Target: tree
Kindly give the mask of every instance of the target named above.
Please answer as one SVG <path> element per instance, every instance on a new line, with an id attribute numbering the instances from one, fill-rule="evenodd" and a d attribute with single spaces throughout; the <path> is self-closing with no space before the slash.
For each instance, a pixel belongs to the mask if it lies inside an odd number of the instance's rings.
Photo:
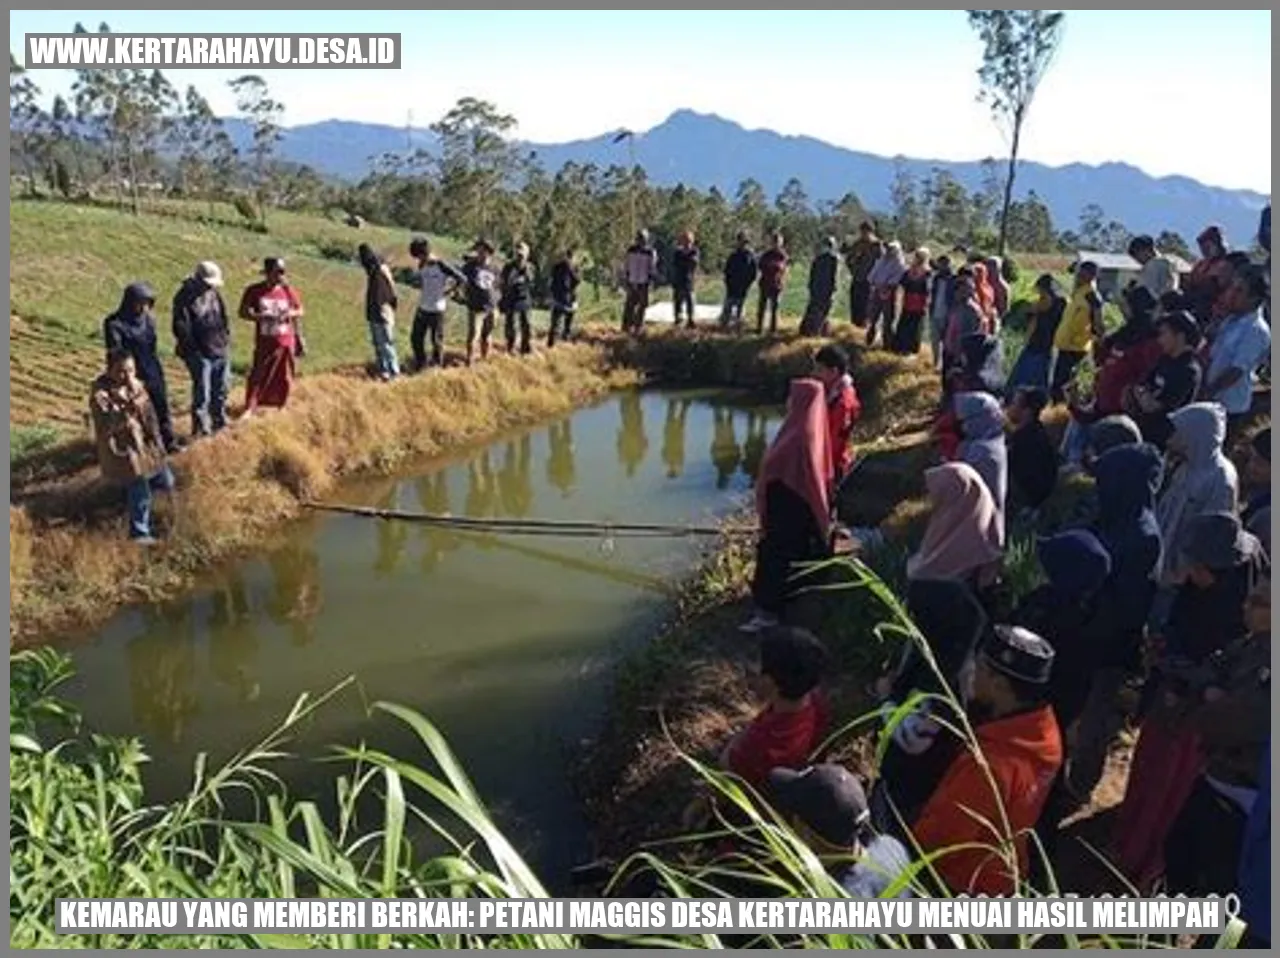
<path id="1" fill-rule="evenodd" d="M 516 118 L 500 112 L 492 103 L 465 96 L 442 118 L 430 127 L 440 137 L 441 153 L 438 165 L 446 225 L 454 231 L 467 234 L 487 233 L 495 227 L 495 206 L 492 201 L 503 187 L 511 185 L 522 164 L 521 153 L 507 138 L 517 127 Z"/>
<path id="2" fill-rule="evenodd" d="M 1196 258 L 1187 242 L 1178 232 L 1166 229 L 1160 232 L 1155 241 L 1157 249 L 1161 252 L 1176 255 L 1189 262 Z"/>
<path id="3" fill-rule="evenodd" d="M 934 166 L 931 177 L 924 186 L 925 203 L 930 212 L 928 233 L 931 239 L 954 243 L 967 239 L 969 233 L 972 210 L 968 194 L 963 185 L 948 171 Z"/>
<path id="4" fill-rule="evenodd" d="M 1035 192 L 1031 191 L 1025 200 L 1015 201 L 1010 205 L 1008 221 L 1008 243 L 1014 250 L 1022 252 L 1045 253 L 1055 251 L 1057 239 L 1048 207 L 1042 202 Z"/>
<path id="5" fill-rule="evenodd" d="M 267 83 L 261 76 L 248 74 L 229 81 L 228 85 L 235 95 L 237 108 L 252 129 L 252 138 L 249 153 L 252 158 L 255 192 L 259 222 L 266 225 L 266 209 L 270 192 L 272 169 L 271 165 L 277 145 L 283 136 L 282 120 L 284 113 L 284 105 L 272 97 Z"/>
<path id="6" fill-rule="evenodd" d="M 215 188 L 221 170 L 229 164 L 233 172 L 239 155 L 226 132 L 222 120 L 215 115 L 209 103 L 193 85 L 186 90 L 181 114 L 171 128 L 171 143 L 177 154 L 176 170 L 178 191 L 185 195 L 206 196 L 213 207 Z M 232 156 L 223 156 L 228 150 Z"/>
<path id="7" fill-rule="evenodd" d="M 896 237 L 907 251 L 917 248 L 924 240 L 927 226 L 922 203 L 917 191 L 917 182 L 906 166 L 904 158 L 898 156 L 895 160 L 895 175 L 890 189 Z"/>
<path id="8" fill-rule="evenodd" d="M 1103 247 L 1105 213 L 1098 204 L 1088 204 L 1081 210 L 1078 227 L 1079 241 L 1092 250 L 1099 250 Z"/>
<path id="9" fill-rule="evenodd" d="M 28 191 L 31 196 L 36 194 L 36 171 L 47 131 L 46 117 L 38 102 L 40 90 L 11 51 L 10 74 L 11 96 L 11 159 L 16 156 L 26 172 Z"/>
<path id="10" fill-rule="evenodd" d="M 753 236 L 762 237 L 768 212 L 768 201 L 763 186 L 752 177 L 740 182 L 735 193 L 735 203 L 734 212 L 741 228 Z"/>
<path id="11" fill-rule="evenodd" d="M 978 32 L 984 47 L 982 64 L 978 71 L 980 85 L 979 100 L 988 104 L 996 121 L 1004 128 L 1010 138 L 1010 153 L 1002 200 L 997 244 L 998 254 L 1004 255 L 1009 212 L 1016 172 L 1022 130 L 1039 85 L 1052 62 L 1060 40 L 1065 19 L 1064 13 L 1038 10 L 970 10 L 968 16 L 971 27 Z"/>
<path id="12" fill-rule="evenodd" d="M 1124 224 L 1115 220 L 1110 220 L 1103 230 L 1100 239 L 1100 249 L 1105 252 L 1114 253 L 1125 253 L 1132 236 L 1130 232 Z"/>
<path id="13" fill-rule="evenodd" d="M 776 217 L 773 222 L 767 222 L 761 225 L 778 228 L 801 248 L 811 245 L 817 240 L 812 231 L 815 224 L 814 213 L 810 206 L 808 195 L 799 179 L 792 176 L 785 184 L 775 200 Z"/>

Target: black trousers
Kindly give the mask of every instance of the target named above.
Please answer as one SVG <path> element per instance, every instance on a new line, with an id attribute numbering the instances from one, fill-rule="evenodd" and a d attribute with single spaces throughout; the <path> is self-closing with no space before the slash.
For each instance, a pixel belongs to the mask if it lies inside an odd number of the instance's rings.
<path id="1" fill-rule="evenodd" d="M 815 296 L 811 295 L 804 314 L 801 325 L 801 331 L 802 335 L 812 336 L 819 335 L 826 325 L 832 304 L 831 295 Z"/>
<path id="2" fill-rule="evenodd" d="M 673 319 L 675 324 L 679 324 L 682 312 L 687 314 L 687 322 L 691 327 L 694 323 L 694 299 L 692 286 L 685 287 L 681 286 L 673 286 Z"/>
<path id="3" fill-rule="evenodd" d="M 431 363 L 439 367 L 443 363 L 444 313 L 438 311 L 418 310 L 415 314 L 411 330 L 410 338 L 416 369 L 421 370 L 427 366 L 426 339 L 430 336 L 431 346 Z"/>
<path id="4" fill-rule="evenodd" d="M 1238 868 L 1246 817 L 1242 809 L 1210 786 L 1203 775 L 1198 780 L 1165 839 L 1166 878 L 1169 894 L 1185 894 L 1191 897 L 1204 897 L 1211 894 L 1226 894 L 1236 889 Z"/>
<path id="5" fill-rule="evenodd" d="M 645 314 L 649 304 L 650 288 L 648 284 L 628 284 L 623 312 L 623 331 L 638 331 L 643 327 Z"/>
<path id="6" fill-rule="evenodd" d="M 901 316 L 894 330 L 892 347 L 895 352 L 904 355 L 915 355 L 919 351 L 921 344 L 921 326 L 924 314 L 904 312 Z"/>
<path id="7" fill-rule="evenodd" d="M 777 331 L 780 291 L 767 291 L 762 287 L 759 292 L 757 315 L 757 332 L 761 334 L 764 330 L 764 322 L 767 310 L 770 317 L 769 329 L 772 334 Z"/>
<path id="8" fill-rule="evenodd" d="M 568 339 L 571 334 L 571 327 L 576 311 L 559 306 L 555 306 L 551 309 L 547 343 L 549 347 L 555 345 L 557 338 Z"/>
<path id="9" fill-rule="evenodd" d="M 527 307 L 504 310 L 504 327 L 507 349 L 509 353 L 515 352 L 517 341 L 517 327 L 519 335 L 519 346 L 521 354 L 527 354 L 531 352 L 531 334 L 530 313 Z"/>
<path id="10" fill-rule="evenodd" d="M 143 384 L 156 414 L 162 440 L 167 450 L 172 451 L 175 441 L 170 408 L 167 395 L 167 387 L 162 370 L 157 370 L 153 375 L 143 379 Z"/>
<path id="11" fill-rule="evenodd" d="M 883 298 L 876 296 L 870 304 L 870 314 L 866 339 L 867 345 L 872 345 L 876 341 L 877 327 L 881 332 L 882 342 L 888 346 L 894 334 L 896 321 L 896 300 L 892 298 Z"/>
<path id="12" fill-rule="evenodd" d="M 1071 380 L 1077 368 L 1087 354 L 1083 352 L 1065 351 L 1058 351 L 1054 365 L 1051 383 L 1051 395 L 1054 402 L 1059 403 L 1065 402 L 1065 387 Z"/>
<path id="13" fill-rule="evenodd" d="M 871 287 L 869 282 L 865 280 L 859 280 L 852 283 L 850 289 L 850 313 L 853 324 L 862 327 L 866 325 L 868 318 L 868 305 Z"/>

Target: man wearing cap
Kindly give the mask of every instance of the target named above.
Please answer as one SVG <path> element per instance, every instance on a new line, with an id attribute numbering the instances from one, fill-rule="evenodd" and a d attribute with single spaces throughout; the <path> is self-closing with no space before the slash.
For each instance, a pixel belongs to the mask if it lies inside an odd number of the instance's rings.
<path id="1" fill-rule="evenodd" d="M 530 248 L 525 242 L 518 242 L 515 247 L 515 257 L 505 264 L 501 273 L 501 309 L 503 313 L 506 344 L 508 354 L 515 354 L 517 342 L 517 327 L 519 334 L 519 347 L 521 354 L 527 355 L 532 351 L 530 315 L 532 308 L 532 292 L 534 280 L 534 270 L 529 258 Z"/>
<path id="2" fill-rule="evenodd" d="M 642 328 L 649 303 L 650 290 L 658 276 L 658 263 L 657 254 L 650 241 L 650 235 L 648 229 L 641 229 L 637 234 L 634 242 L 627 252 L 623 264 L 623 279 L 626 289 L 626 297 L 623 313 L 623 330 L 629 332 L 636 332 Z"/>
<path id="3" fill-rule="evenodd" d="M 766 793 L 771 805 L 813 852 L 833 871 L 833 875 L 849 896 L 857 898 L 879 898 L 909 866 L 911 859 L 902 844 L 894 838 L 875 834 L 871 828 L 871 815 L 865 792 L 857 777 L 844 767 L 834 764 L 821 764 L 800 769 L 776 768 L 770 772 Z M 893 897 L 910 898 L 913 892 L 905 883 Z"/>
<path id="4" fill-rule="evenodd" d="M 225 303 L 220 292 L 223 282 L 221 268 L 213 261 L 202 261 L 178 289 L 172 304 L 172 327 L 178 356 L 186 364 L 192 380 L 192 436 L 198 437 L 208 436 L 223 429 L 227 422 L 227 399 L 230 375 L 228 354 L 230 327 Z"/>
<path id="5" fill-rule="evenodd" d="M 249 286 L 243 291 L 239 311 L 240 317 L 255 324 L 255 346 L 253 363 L 246 387 L 246 415 L 253 414 L 259 407 L 281 408 L 286 404 L 295 374 L 295 358 L 306 354 L 301 325 L 304 312 L 302 302 L 296 289 L 288 282 L 285 261 L 278 256 L 264 259 L 263 280 Z"/>
<path id="6" fill-rule="evenodd" d="M 1052 647 L 1041 637 L 1021 627 L 996 625 L 966 671 L 970 676 L 966 708 L 984 764 L 968 749 L 953 761 L 911 828 L 915 839 L 924 853 L 939 853 L 932 866 L 953 893 L 1008 895 L 1016 893 L 1018 880 L 1027 876 L 1030 862 L 1027 832 L 1036 824 L 1063 760 L 1063 743 L 1055 715 L 1047 700 L 1054 655 Z M 985 847 L 958 848 L 967 844 Z"/>
<path id="7" fill-rule="evenodd" d="M 103 336 L 108 356 L 121 350 L 133 357 L 137 379 L 144 385 L 157 419 L 158 426 L 166 452 L 175 453 L 181 446 L 173 432 L 164 371 L 159 357 L 157 332 L 153 313 L 155 298 L 152 288 L 144 282 L 134 282 L 125 288 L 119 308 L 103 320 Z"/>

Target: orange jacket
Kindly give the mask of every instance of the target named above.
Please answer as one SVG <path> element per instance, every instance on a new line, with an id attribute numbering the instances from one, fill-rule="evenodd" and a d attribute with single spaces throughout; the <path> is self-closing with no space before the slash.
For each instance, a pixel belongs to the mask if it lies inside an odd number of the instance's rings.
<path id="1" fill-rule="evenodd" d="M 1063 747 L 1059 727 L 1050 705 L 1032 711 L 1009 716 L 977 727 L 975 732 L 1008 819 L 1010 832 L 1015 838 L 1020 877 L 1028 874 L 1028 832 L 1038 819 L 1063 760 Z M 965 751 L 952 763 L 918 817 L 912 832 L 924 853 L 968 843 L 998 846 L 1005 837 L 1003 820 L 990 783 L 971 752 Z M 995 847 L 965 849 L 939 856 L 932 865 L 954 893 L 1009 895 L 1016 893 L 1016 882 Z"/>

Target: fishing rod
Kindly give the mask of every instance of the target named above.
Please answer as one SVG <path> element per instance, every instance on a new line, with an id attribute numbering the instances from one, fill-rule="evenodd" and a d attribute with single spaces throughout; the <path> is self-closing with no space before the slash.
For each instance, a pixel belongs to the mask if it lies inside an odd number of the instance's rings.
<path id="1" fill-rule="evenodd" d="M 386 520 L 412 522 L 478 532 L 502 532 L 521 535 L 604 536 L 612 537 L 722 536 L 731 530 L 717 526 L 601 522 L 597 521 L 531 519 L 478 519 L 439 514 L 411 512 L 343 504 L 304 502 L 303 507 L 313 510 Z"/>

